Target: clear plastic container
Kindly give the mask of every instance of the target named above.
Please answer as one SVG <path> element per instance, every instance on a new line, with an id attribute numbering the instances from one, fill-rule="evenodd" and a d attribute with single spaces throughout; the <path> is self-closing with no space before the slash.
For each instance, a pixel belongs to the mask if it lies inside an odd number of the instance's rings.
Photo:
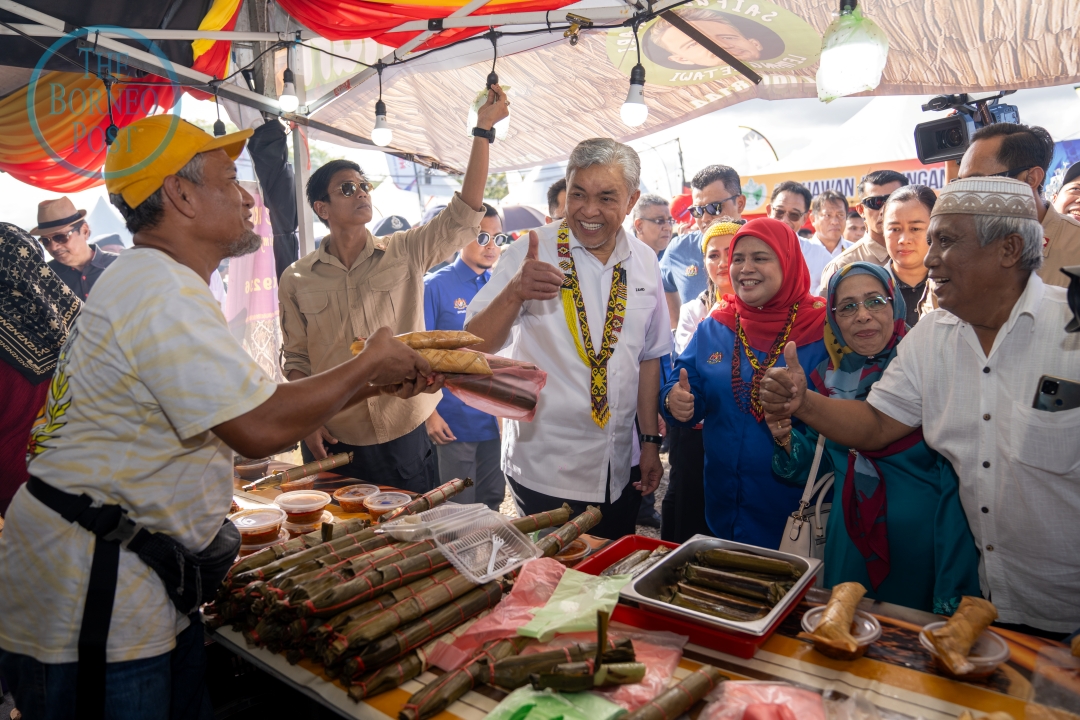
<path id="1" fill-rule="evenodd" d="M 399 492 L 379 492 L 364 499 L 363 504 L 371 516 L 376 519 L 385 514 L 404 506 L 413 500 L 409 495 Z"/>
<path id="2" fill-rule="evenodd" d="M 568 544 L 558 553 L 553 558 L 567 567 L 571 567 L 589 554 L 590 550 L 590 546 L 583 540 L 579 538 Z"/>
<path id="3" fill-rule="evenodd" d="M 375 485 L 363 484 L 354 484 L 339 489 L 333 493 L 333 497 L 337 501 L 343 512 L 352 513 L 363 513 L 368 511 L 363 504 L 366 498 L 379 492 L 379 488 Z"/>
<path id="4" fill-rule="evenodd" d="M 290 538 L 290 533 L 282 527 L 273 539 L 268 542 L 252 545 L 241 545 L 238 556 L 242 558 L 271 546 L 285 542 Z"/>
<path id="5" fill-rule="evenodd" d="M 241 510 L 228 516 L 240 533 L 242 546 L 261 545 L 267 543 L 272 544 L 277 536 L 287 516 L 281 508 L 274 506 L 266 506 L 256 508 Z"/>
<path id="6" fill-rule="evenodd" d="M 478 584 L 485 583 L 519 567 L 529 560 L 541 556 L 538 548 L 502 515 L 489 509 L 475 514 L 463 515 L 460 522 L 436 531 L 433 537 L 436 545 L 450 562 L 468 579 Z"/>
<path id="7" fill-rule="evenodd" d="M 293 525 L 307 525 L 318 522 L 325 507 L 331 502 L 331 496 L 325 492 L 314 490 L 301 490 L 281 494 L 275 498 L 274 503 L 284 510 L 288 516 L 287 522 Z"/>
<path id="8" fill-rule="evenodd" d="M 432 538 L 436 532 L 453 527 L 467 521 L 468 516 L 488 510 L 485 504 L 473 504 L 461 505 L 450 501 L 432 509 L 413 515 L 403 516 L 385 523 L 376 532 L 389 534 L 396 540 L 404 542 L 418 541 Z"/>
<path id="9" fill-rule="evenodd" d="M 256 459 L 242 459 L 238 458 L 234 463 L 234 473 L 242 479 L 252 480 L 261 478 L 267 475 L 270 462 L 270 458 Z"/>
<path id="10" fill-rule="evenodd" d="M 333 515 L 328 511 L 323 511 L 320 517 L 314 523 L 298 524 L 291 523 L 287 521 L 283 523 L 282 528 L 289 533 L 290 539 L 319 530 L 325 522 L 333 522 Z"/>
<path id="11" fill-rule="evenodd" d="M 998 667 L 1009 659 L 1010 651 L 1007 642 L 996 634 L 990 631 L 984 631 L 976 641 L 969 652 L 967 659 L 974 667 L 970 672 L 962 675 L 953 674 L 941 659 L 929 638 L 928 633 L 944 626 L 946 621 L 939 621 L 925 625 L 919 636 L 920 643 L 932 656 L 940 672 L 947 677 L 959 679 L 975 679 L 984 678 L 992 674 Z"/>
<path id="12" fill-rule="evenodd" d="M 860 610 L 856 610 L 853 620 L 851 632 L 858 645 L 857 650 L 853 653 L 844 651 L 818 642 L 814 642 L 815 649 L 822 654 L 833 659 L 848 661 L 857 659 L 863 656 L 870 645 L 882 636 L 882 629 L 880 623 L 874 616 Z M 825 610 L 825 606 L 818 606 L 807 611 L 802 617 L 801 624 L 804 631 L 812 634 L 817 627 Z"/>

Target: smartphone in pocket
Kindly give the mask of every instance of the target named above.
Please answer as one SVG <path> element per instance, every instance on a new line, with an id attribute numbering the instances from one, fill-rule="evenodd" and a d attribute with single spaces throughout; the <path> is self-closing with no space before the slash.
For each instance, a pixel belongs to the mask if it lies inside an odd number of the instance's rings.
<path id="1" fill-rule="evenodd" d="M 1080 407 L 1080 382 L 1073 381 L 1046 375 L 1042 375 L 1039 380 L 1037 392 L 1033 404 L 1033 408 L 1050 412 L 1056 412 L 1073 409 Z"/>

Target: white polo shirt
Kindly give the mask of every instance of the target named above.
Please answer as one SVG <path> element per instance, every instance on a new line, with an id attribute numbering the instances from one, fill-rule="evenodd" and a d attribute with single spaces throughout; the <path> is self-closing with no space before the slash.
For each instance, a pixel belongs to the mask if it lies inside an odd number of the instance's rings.
<path id="1" fill-rule="evenodd" d="M 612 256 L 603 264 L 571 235 L 570 244 L 595 349 L 600 347 L 614 266 L 621 262 L 627 271 L 627 303 L 623 328 L 608 364 L 608 401 L 612 417 L 603 429 L 596 425 L 591 416 L 590 372 L 579 356 L 559 299 L 525 302 L 500 355 L 533 363 L 547 372 L 547 383 L 540 396 L 533 423 L 505 421 L 502 448 L 502 468 L 507 475 L 531 490 L 564 499 L 603 503 L 610 465 L 610 501 L 618 499 L 628 482 L 635 429 L 640 362 L 665 356 L 671 351 L 670 321 L 655 251 L 620 228 Z M 469 304 L 466 321 L 488 306 L 516 274 L 528 249 L 528 241 L 523 238 L 505 250 L 488 283 Z M 539 259 L 557 267 L 557 223 L 539 229 Z"/>
<path id="2" fill-rule="evenodd" d="M 1072 632 L 1080 625 L 1080 408 L 1053 413 L 1032 408 L 1042 374 L 1080 382 L 1080 335 L 1063 331 L 1071 315 L 1063 288 L 1047 286 L 1034 272 L 987 356 L 971 326 L 941 308 L 925 315 L 898 346 L 898 355 L 872 389 L 867 401 L 880 411 L 909 426 L 922 426 L 927 443 L 946 457 L 959 475 L 961 502 L 982 557 L 980 575 L 983 593 L 996 605 L 1001 622 L 1026 624 L 1053 632 Z"/>

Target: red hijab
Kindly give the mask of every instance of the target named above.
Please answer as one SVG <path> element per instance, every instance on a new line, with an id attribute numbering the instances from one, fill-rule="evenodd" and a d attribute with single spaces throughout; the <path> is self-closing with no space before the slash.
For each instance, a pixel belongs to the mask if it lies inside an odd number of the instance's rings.
<path id="1" fill-rule="evenodd" d="M 826 316 L 825 299 L 811 295 L 809 272 L 803 256 L 798 238 L 788 224 L 769 218 L 758 218 L 749 221 L 736 233 L 730 245 L 729 258 L 742 237 L 756 237 L 766 243 L 778 256 L 783 278 L 781 286 L 776 295 L 760 308 L 747 305 L 737 295 L 726 294 L 711 313 L 712 317 L 734 331 L 737 312 L 744 332 L 753 349 L 768 351 L 786 326 L 791 308 L 797 301 L 799 305 L 789 339 L 801 346 L 823 339 Z"/>

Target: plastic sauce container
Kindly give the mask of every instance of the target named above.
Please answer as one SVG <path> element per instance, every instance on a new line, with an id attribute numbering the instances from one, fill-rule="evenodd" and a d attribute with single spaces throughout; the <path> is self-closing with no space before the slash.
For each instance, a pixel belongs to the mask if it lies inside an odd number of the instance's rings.
<path id="1" fill-rule="evenodd" d="M 274 538 L 268 542 L 254 545 L 248 545 L 242 544 L 238 554 L 242 558 L 271 546 L 285 542 L 291 538 L 289 534 L 283 527 Z"/>
<path id="2" fill-rule="evenodd" d="M 815 650 L 826 656 L 837 660 L 848 661 L 854 660 L 863 656 L 870 645 L 882 636 L 882 629 L 878 620 L 873 616 L 860 610 L 856 610 L 853 620 L 851 632 L 858 645 L 856 652 L 848 652 L 814 641 Z M 825 610 L 825 606 L 818 606 L 807 611 L 802 617 L 801 624 L 804 631 L 812 634 L 817 627 Z"/>
<path id="3" fill-rule="evenodd" d="M 302 524 L 294 524 L 287 521 L 282 525 L 283 530 L 287 532 L 290 539 L 313 532 L 320 530 L 323 524 L 329 522 L 333 522 L 333 515 L 328 511 L 324 511 L 321 515 L 314 523 Z"/>
<path id="4" fill-rule="evenodd" d="M 964 680 L 985 678 L 994 673 L 998 667 L 1010 658 L 1010 650 L 1004 639 L 990 631 L 984 631 L 977 640 L 969 652 L 967 659 L 974 667 L 970 672 L 959 676 L 951 672 L 948 667 L 941 659 L 928 636 L 928 632 L 945 626 L 945 620 L 927 624 L 919 634 L 920 643 L 933 657 L 939 672 L 947 677 Z"/>
<path id="5" fill-rule="evenodd" d="M 242 546 L 262 545 L 267 543 L 272 544 L 278 536 L 280 530 L 287 516 L 281 508 L 273 506 L 266 506 L 257 508 L 243 510 L 228 516 L 240 533 Z"/>
<path id="6" fill-rule="evenodd" d="M 572 566 L 589 554 L 590 548 L 588 544 L 583 540 L 579 539 L 575 539 L 554 556 L 557 561 L 568 567 Z"/>
<path id="7" fill-rule="evenodd" d="M 376 485 L 361 484 L 357 484 L 341 488 L 334 492 L 333 496 L 340 506 L 343 512 L 352 513 L 361 513 L 368 512 L 363 502 L 367 497 L 379 493 L 379 489 Z"/>
<path id="8" fill-rule="evenodd" d="M 292 525 L 307 525 L 319 522 L 325 507 L 331 502 L 331 496 L 325 492 L 314 490 L 302 490 L 284 493 L 275 498 L 274 503 L 286 512 L 288 523 Z"/>
<path id="9" fill-rule="evenodd" d="M 410 496 L 404 493 L 396 492 L 379 492 L 365 498 L 363 501 L 364 506 L 373 518 L 378 518 L 387 513 L 391 512 L 408 504 L 411 500 Z"/>

